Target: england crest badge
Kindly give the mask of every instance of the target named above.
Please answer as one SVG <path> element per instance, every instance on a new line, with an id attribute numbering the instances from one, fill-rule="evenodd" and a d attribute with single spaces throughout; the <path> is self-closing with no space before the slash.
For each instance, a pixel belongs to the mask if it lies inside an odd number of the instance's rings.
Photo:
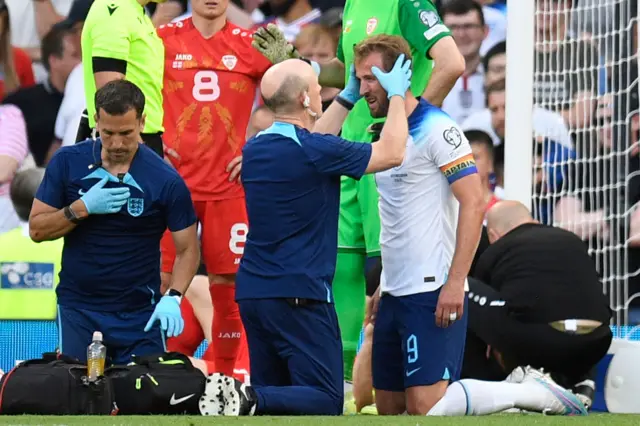
<path id="1" fill-rule="evenodd" d="M 144 209 L 144 199 L 142 198 L 129 198 L 127 204 L 127 210 L 130 215 L 134 217 L 138 217 L 139 216 L 143 213 Z"/>

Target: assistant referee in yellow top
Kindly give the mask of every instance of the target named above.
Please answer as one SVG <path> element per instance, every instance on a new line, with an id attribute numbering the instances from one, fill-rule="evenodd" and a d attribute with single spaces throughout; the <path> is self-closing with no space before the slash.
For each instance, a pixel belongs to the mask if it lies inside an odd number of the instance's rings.
<path id="1" fill-rule="evenodd" d="M 96 91 L 110 81 L 118 79 L 127 79 L 140 88 L 145 96 L 145 108 L 146 120 L 142 135 L 143 142 L 163 157 L 163 146 L 162 142 L 163 122 L 162 93 L 164 62 L 164 46 L 144 8 L 150 2 L 162 3 L 166 0 L 94 0 L 83 27 L 81 39 L 88 126 L 92 130 L 95 126 L 95 113 L 94 98 Z M 82 131 L 82 122 L 78 137 L 79 141 L 86 139 L 89 135 Z"/>

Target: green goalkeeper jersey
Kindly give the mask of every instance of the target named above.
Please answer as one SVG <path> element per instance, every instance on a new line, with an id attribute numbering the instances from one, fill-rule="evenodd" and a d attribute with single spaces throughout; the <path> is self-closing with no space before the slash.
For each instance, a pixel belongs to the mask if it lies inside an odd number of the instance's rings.
<path id="1" fill-rule="evenodd" d="M 381 34 L 402 36 L 410 45 L 413 58 L 413 74 L 411 86 L 412 93 L 416 96 L 422 95 L 430 78 L 434 63 L 428 55 L 429 50 L 439 39 L 451 35 L 449 30 L 442 22 L 433 3 L 429 0 L 347 0 L 343 15 L 343 29 L 338 48 L 337 55 L 348 71 L 353 61 L 353 46 L 370 36 Z M 365 252 L 370 256 L 378 256 L 380 251 L 379 241 L 380 227 L 378 208 L 378 196 L 373 175 L 366 175 L 359 181 L 343 176 L 341 183 L 341 202 L 338 241 L 338 248 L 343 251 L 348 250 Z M 371 124 L 385 120 L 372 118 L 365 100 L 363 99 L 356 104 L 344 123 L 341 136 L 346 139 L 361 142 L 371 142 L 372 136 L 369 132 Z"/>

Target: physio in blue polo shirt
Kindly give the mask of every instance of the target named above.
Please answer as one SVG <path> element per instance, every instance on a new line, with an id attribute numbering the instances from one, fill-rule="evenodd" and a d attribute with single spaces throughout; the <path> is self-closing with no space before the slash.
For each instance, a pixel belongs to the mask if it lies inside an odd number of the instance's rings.
<path id="1" fill-rule="evenodd" d="M 242 181 L 245 189 L 249 230 L 236 281 L 236 297 L 246 332 L 251 360 L 251 388 L 240 388 L 240 414 L 301 415 L 340 415 L 343 407 L 343 371 L 341 338 L 331 288 L 336 263 L 340 181 L 342 175 L 358 179 L 364 174 L 388 169 L 399 165 L 403 159 L 407 136 L 407 121 L 404 109 L 404 98 L 411 72 L 402 55 L 388 74 L 376 69 L 377 79 L 389 94 L 389 114 L 379 142 L 371 144 L 349 142 L 336 136 L 349 111 L 360 96 L 360 83 L 353 73 L 346 88 L 323 115 L 318 79 L 311 66 L 301 60 L 287 60 L 269 69 L 262 79 L 261 90 L 265 105 L 275 113 L 274 125 L 249 140 L 243 150 Z M 225 395 L 234 395 L 230 389 Z"/>
<path id="2" fill-rule="evenodd" d="M 44 178 L 37 192 L 30 217 L 30 236 L 36 242 L 64 238 L 60 279 L 57 289 L 60 349 L 64 353 L 86 361 L 86 351 L 94 331 L 102 331 L 108 355 L 114 363 L 128 363 L 132 354 L 147 355 L 164 351 L 163 330 L 169 337 L 181 334 L 184 325 L 180 312 L 180 301 L 195 273 L 200 261 L 195 214 L 189 191 L 179 174 L 142 142 L 140 133 L 144 126 L 144 96 L 138 87 L 126 80 L 116 80 L 106 84 L 95 94 L 96 120 L 101 138 L 61 148 L 47 166 Z M 164 296 L 160 294 L 160 240 L 167 226 L 172 233 L 177 251 L 170 289 Z"/>

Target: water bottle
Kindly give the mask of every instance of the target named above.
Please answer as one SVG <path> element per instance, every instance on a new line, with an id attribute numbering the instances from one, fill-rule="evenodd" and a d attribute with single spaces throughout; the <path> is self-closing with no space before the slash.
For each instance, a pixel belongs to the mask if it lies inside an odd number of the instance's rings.
<path id="1" fill-rule="evenodd" d="M 87 356 L 88 378 L 89 382 L 94 382 L 104 373 L 104 369 L 106 356 L 106 346 L 102 343 L 103 337 L 101 332 L 95 331 L 93 335 L 92 342 L 88 347 L 87 352 Z"/>

